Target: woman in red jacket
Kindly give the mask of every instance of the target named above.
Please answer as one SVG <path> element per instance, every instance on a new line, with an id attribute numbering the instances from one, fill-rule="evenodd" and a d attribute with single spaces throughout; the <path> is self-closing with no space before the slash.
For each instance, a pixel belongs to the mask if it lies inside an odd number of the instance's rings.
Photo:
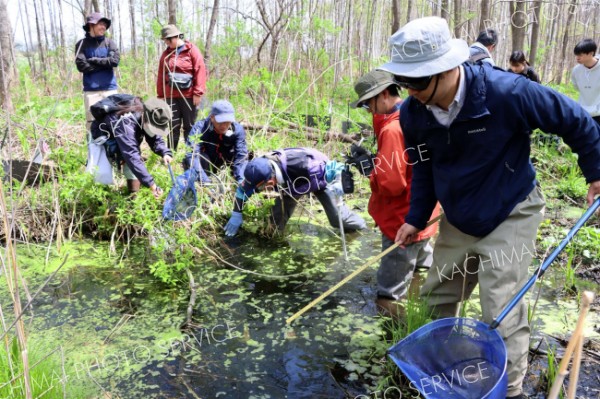
<path id="1" fill-rule="evenodd" d="M 160 57 L 157 81 L 157 96 L 164 99 L 172 107 L 173 115 L 172 128 L 168 138 L 168 146 L 176 151 L 178 144 L 182 127 L 186 142 L 197 115 L 197 108 L 206 90 L 207 73 L 202 55 L 197 47 L 187 40 L 183 40 L 183 35 L 175 25 L 167 25 L 161 31 L 161 38 L 168 47 Z"/>
<path id="2" fill-rule="evenodd" d="M 399 89 L 394 80 L 394 76 L 387 72 L 376 70 L 361 77 L 356 83 L 355 90 L 360 98 L 352 106 L 364 108 L 373 115 L 373 125 L 377 143 L 377 152 L 371 168 L 365 168 L 363 161 L 358 169 L 369 175 L 371 191 L 368 210 L 382 233 L 382 251 L 393 245 L 397 230 L 403 223 L 409 209 L 412 164 L 408 157 L 419 153 L 419 149 L 405 148 L 404 137 L 399 124 L 399 109 L 401 102 L 399 95 Z M 430 268 L 432 261 L 432 248 L 428 241 L 437 231 L 437 223 L 420 232 L 414 243 L 403 248 L 398 248 L 382 258 L 377 274 L 377 304 L 385 312 L 397 317 L 399 310 L 397 300 L 406 297 L 414 271 L 418 268 Z M 432 218 L 439 214 L 439 206 L 435 207 Z M 423 159 L 428 156 L 424 152 Z"/>

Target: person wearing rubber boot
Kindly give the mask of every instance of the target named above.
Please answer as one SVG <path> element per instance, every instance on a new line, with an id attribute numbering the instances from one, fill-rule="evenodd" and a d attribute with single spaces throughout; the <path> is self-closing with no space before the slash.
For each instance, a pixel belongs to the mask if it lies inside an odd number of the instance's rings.
<path id="1" fill-rule="evenodd" d="M 358 215 L 352 212 L 339 200 L 343 193 L 341 185 L 336 184 L 336 174 L 339 169 L 335 161 L 330 161 L 326 155 L 314 149 L 308 148 L 288 148 L 274 151 L 263 157 L 256 158 L 249 162 L 245 168 L 243 183 L 236 189 L 234 208 L 229 221 L 225 227 L 225 235 L 230 236 L 236 235 L 243 221 L 242 213 L 244 205 L 248 198 L 256 192 L 260 192 L 264 190 L 273 190 L 279 193 L 271 212 L 272 221 L 278 230 L 282 232 L 292 215 L 301 196 L 311 193 L 316 197 L 323 207 L 331 226 L 339 229 L 340 211 L 344 230 L 348 231 L 361 230 L 367 227 L 365 221 Z"/>
<path id="2" fill-rule="evenodd" d="M 139 191 L 142 185 L 150 189 L 155 198 L 159 198 L 163 192 L 147 169 L 141 155 L 140 145 L 145 140 L 153 152 L 161 157 L 166 165 L 172 161 L 172 153 L 162 138 L 168 134 L 172 116 L 171 109 L 167 103 L 157 98 L 152 98 L 143 102 L 139 97 L 119 95 L 109 97 L 104 101 L 109 101 L 115 98 L 113 102 L 116 106 L 100 120 L 95 120 L 92 124 L 92 137 L 96 139 L 102 138 L 108 159 L 119 169 L 123 164 L 123 173 L 127 181 L 128 193 L 133 194 Z M 124 97 L 128 101 L 123 101 Z"/>
<path id="3" fill-rule="evenodd" d="M 538 226 L 543 219 L 544 201 L 530 157 L 530 133 L 536 129 L 561 136 L 578 156 L 578 163 L 590 187 L 586 198 L 590 204 L 600 192 L 600 127 L 580 105 L 560 93 L 515 74 L 496 69 L 485 63 L 478 65 L 466 62 L 469 58 L 469 47 L 463 40 L 451 38 L 447 22 L 439 17 L 426 17 L 409 22 L 390 38 L 391 61 L 379 68 L 395 75 L 395 81 L 410 94 L 400 108 L 400 123 L 408 147 L 419 147 L 426 160 L 409 153 L 410 161 L 414 162 L 409 212 L 395 239 L 402 245 L 411 244 L 426 224 L 439 200 L 444 212 L 434 250 L 434 261 L 421 292 L 438 317 L 455 316 L 460 302 L 467 299 L 478 283 L 483 321 L 489 325 L 519 289 L 525 284 L 534 253 Z M 526 371 L 530 332 L 526 304 L 521 300 L 498 327 L 507 348 L 507 398 L 521 398 L 523 379 Z"/>
<path id="4" fill-rule="evenodd" d="M 372 168 L 357 168 L 362 172 L 367 171 L 371 189 L 368 210 L 382 233 L 382 252 L 393 245 L 396 233 L 404 221 L 409 208 L 412 167 L 406 156 L 410 149 L 406 148 L 402 131 L 398 122 L 400 108 L 402 101 L 399 95 L 400 88 L 396 85 L 393 74 L 384 71 L 374 70 L 361 77 L 356 83 L 354 87 L 359 99 L 350 105 L 356 108 L 363 108 L 372 114 L 374 132 L 377 140 L 377 153 L 374 159 Z M 377 274 L 377 306 L 383 313 L 398 318 L 401 310 L 397 301 L 406 297 L 415 269 L 429 269 L 433 260 L 433 250 L 428 240 L 437 233 L 437 224 L 433 224 L 419 233 L 414 243 L 402 248 L 398 248 L 382 258 Z M 437 217 L 440 211 L 437 206 L 432 217 Z"/>

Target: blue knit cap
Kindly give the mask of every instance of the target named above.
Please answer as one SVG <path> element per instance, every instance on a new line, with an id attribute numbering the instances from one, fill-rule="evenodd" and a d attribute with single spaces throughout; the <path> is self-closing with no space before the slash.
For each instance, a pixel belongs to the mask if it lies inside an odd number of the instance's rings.
<path id="1" fill-rule="evenodd" d="M 244 178 L 245 180 L 243 185 L 247 195 L 251 195 L 254 191 L 258 185 L 267 180 L 271 179 L 273 173 L 273 169 L 268 159 L 261 157 L 251 160 L 246 166 L 244 173 Z"/>

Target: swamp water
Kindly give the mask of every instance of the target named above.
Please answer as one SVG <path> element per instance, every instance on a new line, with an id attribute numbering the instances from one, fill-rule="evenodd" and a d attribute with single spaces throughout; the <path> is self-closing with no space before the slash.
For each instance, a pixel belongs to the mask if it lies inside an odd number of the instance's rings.
<path id="1" fill-rule="evenodd" d="M 193 328 L 182 332 L 179 327 L 185 322 L 189 296 L 188 286 L 173 288 L 159 283 L 147 273 L 145 245 L 132 244 L 127 256 L 119 263 L 120 256 L 109 256 L 109 244 L 88 241 L 67 243 L 58 255 L 52 252 L 45 266 L 46 247 L 18 245 L 18 260 L 31 292 L 35 292 L 51 272 L 59 266 L 65 254 L 70 254 L 67 264 L 38 297 L 26 318 L 30 345 L 49 351 L 61 345 L 69 372 L 67 385 L 86 387 L 91 394 L 66 396 L 74 398 L 84 397 L 141 398 L 373 398 L 374 386 L 383 374 L 380 358 L 360 363 L 356 358 L 367 358 L 374 348 L 382 346 L 382 333 L 375 306 L 375 265 L 338 290 L 289 326 L 284 323 L 287 318 L 380 251 L 380 234 L 374 229 L 362 234 L 347 234 L 350 261 L 344 261 L 340 241 L 322 226 L 300 223 L 293 226 L 293 233 L 283 241 L 272 242 L 249 235 L 226 241 L 219 252 L 228 262 L 261 275 L 243 272 L 210 259 L 190 268 L 198 285 Z M 536 313 L 536 329 L 556 336 L 573 330 L 578 311 L 575 299 L 555 300 L 554 275 L 560 268 L 550 268 Z M 0 288 L 0 299 L 4 315 L 13 315 L 3 279 Z M 588 321 L 588 337 L 599 337 L 593 326 L 599 322 L 597 313 L 592 312 Z M 293 275 L 286 278 L 267 278 L 262 275 Z M 537 291 L 537 286 L 527 297 L 528 301 Z"/>

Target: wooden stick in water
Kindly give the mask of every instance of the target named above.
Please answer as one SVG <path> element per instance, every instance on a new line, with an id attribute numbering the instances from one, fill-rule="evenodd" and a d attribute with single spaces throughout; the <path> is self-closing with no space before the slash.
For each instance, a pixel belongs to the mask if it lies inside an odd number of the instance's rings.
<path id="1" fill-rule="evenodd" d="M 582 333 L 579 338 L 578 342 L 576 346 L 572 367 L 569 376 L 569 382 L 567 398 L 570 399 L 575 399 L 577 388 L 580 368 L 583 349 L 583 346 L 585 335 L 586 334 Z"/>
<path id="2" fill-rule="evenodd" d="M 303 314 L 346 283 L 369 267 L 369 266 L 383 257 L 398 247 L 399 243 L 394 243 L 394 244 L 381 253 L 370 259 L 363 265 L 315 299 L 299 311 L 286 320 L 286 324 L 289 324 L 298 318 Z M 440 220 L 443 214 L 440 214 L 439 216 L 429 221 L 425 227 L 428 227 Z"/>
<path id="3" fill-rule="evenodd" d="M 564 380 L 567 374 L 567 368 L 575 348 L 579 342 L 579 338 L 582 336 L 585 322 L 585 318 L 594 299 L 594 294 L 589 291 L 584 291 L 581 297 L 581 308 L 576 327 L 568 344 L 561 362 L 554 382 L 547 399 L 557 399 Z"/>

